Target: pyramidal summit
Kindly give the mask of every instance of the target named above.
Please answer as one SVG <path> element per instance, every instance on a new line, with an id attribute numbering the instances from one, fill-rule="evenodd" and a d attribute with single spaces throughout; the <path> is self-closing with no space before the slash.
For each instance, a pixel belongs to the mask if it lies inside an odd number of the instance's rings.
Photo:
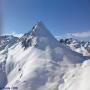
<path id="1" fill-rule="evenodd" d="M 54 37 L 48 30 L 45 26 L 42 21 L 37 22 L 37 24 L 32 28 L 32 31 L 29 32 L 27 33 L 22 37 L 24 39 L 24 41 L 26 41 L 28 45 L 28 42 L 29 42 L 29 44 L 33 45 L 34 44 L 38 45 L 38 48 L 45 49 L 46 46 L 50 46 L 51 48 L 54 48 L 55 46 L 57 46 L 58 42 Z M 30 42 L 29 41 L 30 41 Z"/>
<path id="2" fill-rule="evenodd" d="M 0 49 L 0 86 L 1 90 L 5 89 L 6 88 L 10 88 L 10 90 L 14 90 L 16 87 L 16 90 L 90 90 L 90 84 L 89 86 L 90 80 L 90 59 L 77 52 L 76 52 L 71 49 L 66 45 L 59 42 L 51 33 L 46 27 L 43 23 L 44 22 L 40 21 L 34 26 L 33 26 L 32 30 L 24 34 L 22 37 L 15 40 L 15 43 L 11 44 L 7 42 L 6 46 L 2 49 Z M 0 45 L 1 47 L 1 42 Z M 8 46 L 9 44 L 9 48 Z"/>

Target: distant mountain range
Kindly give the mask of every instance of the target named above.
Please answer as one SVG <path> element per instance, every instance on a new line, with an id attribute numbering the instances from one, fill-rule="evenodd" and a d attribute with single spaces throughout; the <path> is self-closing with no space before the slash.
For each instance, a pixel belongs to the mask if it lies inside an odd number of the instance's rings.
<path id="1" fill-rule="evenodd" d="M 90 42 L 82 41 L 77 40 L 77 39 L 72 38 L 68 38 L 66 39 L 62 39 L 61 38 L 60 43 L 62 43 L 70 47 L 70 49 L 71 49 L 76 52 L 83 54 L 85 56 L 90 56 Z"/>

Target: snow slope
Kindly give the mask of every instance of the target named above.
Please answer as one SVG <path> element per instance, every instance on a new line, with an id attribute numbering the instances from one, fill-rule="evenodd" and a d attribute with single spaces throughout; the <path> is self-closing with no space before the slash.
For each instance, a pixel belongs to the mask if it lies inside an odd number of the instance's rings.
<path id="1" fill-rule="evenodd" d="M 5 67 L 6 63 L 6 60 L 8 56 L 7 53 L 8 55 L 8 48 L 9 48 L 15 44 L 18 39 L 18 38 L 11 35 L 7 35 L 3 36 L 0 36 L 0 90 L 3 88 L 4 88 L 4 87 L 7 83 L 8 80 L 7 79 L 6 71 Z"/>
<path id="2" fill-rule="evenodd" d="M 4 49 L 4 48 L 8 48 L 12 46 L 12 45 L 16 43 L 16 41 L 20 38 L 16 37 L 15 37 L 11 35 L 6 35 L 4 36 L 0 36 L 0 51 Z"/>
<path id="3" fill-rule="evenodd" d="M 90 60 L 86 60 L 86 61 L 82 63 L 82 64 L 77 66 L 77 67 L 70 70 L 65 74 L 63 78 L 65 82 L 63 84 L 59 85 L 59 89 L 57 90 L 90 90 Z"/>

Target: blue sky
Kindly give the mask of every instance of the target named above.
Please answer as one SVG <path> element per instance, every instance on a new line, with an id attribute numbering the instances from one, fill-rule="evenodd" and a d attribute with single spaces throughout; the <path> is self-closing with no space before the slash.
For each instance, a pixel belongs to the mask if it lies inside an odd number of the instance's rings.
<path id="1" fill-rule="evenodd" d="M 43 21 L 49 30 L 56 36 L 62 36 L 69 33 L 85 32 L 89 32 L 90 30 L 90 0 L 3 0 L 3 18 L 4 25 L 3 26 L 4 33 L 9 33 L 13 32 L 20 33 L 24 33 L 30 30 L 32 30 L 31 29 L 35 23 L 39 20 Z"/>

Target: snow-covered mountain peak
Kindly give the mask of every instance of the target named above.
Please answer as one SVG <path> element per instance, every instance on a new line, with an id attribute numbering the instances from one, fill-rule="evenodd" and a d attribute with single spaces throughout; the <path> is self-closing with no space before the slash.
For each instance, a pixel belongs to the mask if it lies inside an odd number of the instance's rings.
<path id="1" fill-rule="evenodd" d="M 42 21 L 38 21 L 34 27 L 32 29 L 31 33 L 35 34 L 37 36 L 53 36 L 51 34 Z"/>
<path id="2" fill-rule="evenodd" d="M 23 44 L 25 47 L 32 46 L 37 46 L 43 49 L 47 46 L 51 47 L 52 48 L 56 46 L 58 42 L 55 38 L 49 31 L 41 21 L 38 21 L 40 22 L 36 22 L 38 23 L 33 27 L 31 31 L 23 35 L 25 36 L 21 37 L 23 38 Z"/>
<path id="3" fill-rule="evenodd" d="M 34 26 L 39 27 L 44 27 L 45 29 L 45 26 L 43 22 L 42 21 L 38 21 L 36 25 Z"/>
<path id="4" fill-rule="evenodd" d="M 8 37 L 6 40 L 5 38 L 5 42 L 9 40 L 7 39 L 9 38 L 10 41 L 5 44 L 8 45 L 10 44 L 10 48 L 8 47 L 7 46 L 6 50 L 0 52 L 0 87 L 3 88 L 7 89 L 7 87 L 10 87 L 10 90 L 14 90 L 13 86 L 14 87 L 15 87 L 19 90 L 90 90 L 89 86 L 90 88 L 89 82 L 90 84 L 90 77 L 89 79 L 90 73 L 89 74 L 90 68 L 90 60 L 87 60 L 86 56 L 83 56 L 83 55 L 73 51 L 67 46 L 63 44 L 61 44 L 65 41 L 62 40 L 62 43 L 61 43 L 55 39 L 54 37 L 40 20 L 32 29 L 31 31 L 25 34 L 11 47 L 11 43 L 16 41 L 16 39 L 14 38 Z M 73 44 L 77 45 L 77 40 L 69 39 L 71 40 L 66 39 L 65 42 L 72 44 L 73 41 Z M 89 44 L 87 43 L 86 42 L 85 47 Z M 78 83 L 78 87 L 76 89 L 76 87 Z M 85 89 L 86 86 L 89 89 Z M 88 84 L 85 82 L 88 81 Z M 2 89 L 0 89 L 0 90 L 4 90 Z M 83 79 L 84 77 L 84 81 Z"/>

